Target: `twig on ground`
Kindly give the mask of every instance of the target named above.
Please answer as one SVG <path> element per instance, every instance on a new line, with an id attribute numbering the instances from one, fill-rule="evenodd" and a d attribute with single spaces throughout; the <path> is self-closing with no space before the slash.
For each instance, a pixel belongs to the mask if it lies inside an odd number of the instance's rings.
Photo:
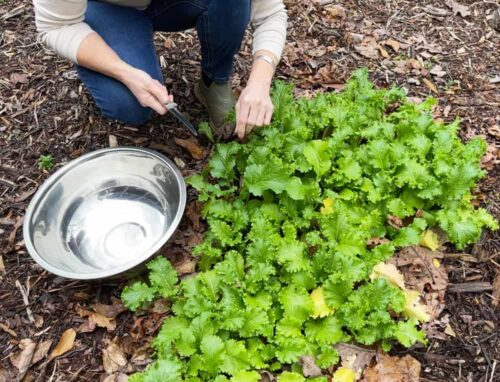
<path id="1" fill-rule="evenodd" d="M 474 293 L 487 291 L 491 291 L 493 288 L 492 284 L 488 282 L 469 282 L 471 283 L 451 284 L 450 283 L 449 290 L 450 292 L 459 293 Z"/>

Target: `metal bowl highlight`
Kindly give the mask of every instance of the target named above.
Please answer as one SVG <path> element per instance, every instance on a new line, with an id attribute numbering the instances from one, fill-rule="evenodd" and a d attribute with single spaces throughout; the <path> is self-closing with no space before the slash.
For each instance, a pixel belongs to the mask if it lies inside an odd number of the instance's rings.
<path id="1" fill-rule="evenodd" d="M 52 175 L 36 193 L 27 210 L 23 230 L 26 247 L 34 260 L 45 269 L 60 276 L 75 279 L 98 279 L 119 275 L 139 266 L 157 252 L 173 234 L 182 217 L 186 202 L 186 188 L 182 175 L 172 162 L 158 153 L 143 148 L 116 148 L 99 150 L 85 155 L 67 164 Z"/>

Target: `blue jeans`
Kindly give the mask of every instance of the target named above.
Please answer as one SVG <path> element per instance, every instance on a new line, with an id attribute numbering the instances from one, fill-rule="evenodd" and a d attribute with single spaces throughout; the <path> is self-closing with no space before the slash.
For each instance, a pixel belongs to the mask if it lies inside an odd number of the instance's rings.
<path id="1" fill-rule="evenodd" d="M 153 43 L 153 31 L 174 32 L 196 27 L 200 41 L 202 58 L 201 67 L 207 77 L 217 82 L 225 82 L 231 77 L 234 55 L 238 52 L 250 17 L 250 0 L 153 0 L 148 8 L 143 11 L 132 8 L 118 6 L 91 0 L 88 4 L 85 20 L 107 43 L 118 55 L 121 59 L 134 67 L 146 72 L 158 81 L 163 82 L 163 77 Z M 124 84 L 112 78 L 83 67 L 77 66 L 80 78 L 92 94 L 97 105 L 105 117 L 118 120 L 126 124 L 139 125 L 151 117 L 151 109 L 141 106 L 134 96 Z"/>

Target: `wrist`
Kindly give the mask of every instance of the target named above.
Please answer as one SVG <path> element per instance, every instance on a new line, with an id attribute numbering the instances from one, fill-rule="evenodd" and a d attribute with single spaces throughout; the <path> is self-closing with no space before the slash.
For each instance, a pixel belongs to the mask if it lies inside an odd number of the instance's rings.
<path id="1" fill-rule="evenodd" d="M 271 87 L 272 82 L 272 78 L 268 79 L 258 78 L 254 78 L 250 77 L 247 83 L 247 87 L 257 87 L 261 88 L 270 89 Z"/>
<path id="2" fill-rule="evenodd" d="M 117 64 L 117 66 L 114 71 L 116 73 L 114 77 L 121 82 L 125 84 L 127 84 L 128 80 L 130 80 L 131 76 L 131 75 L 135 69 L 135 68 L 128 64 L 122 61 L 121 62 Z"/>

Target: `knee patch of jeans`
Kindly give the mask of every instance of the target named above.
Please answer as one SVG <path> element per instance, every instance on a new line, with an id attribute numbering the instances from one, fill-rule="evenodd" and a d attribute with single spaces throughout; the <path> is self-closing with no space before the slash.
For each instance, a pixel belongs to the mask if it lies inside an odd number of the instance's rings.
<path id="1" fill-rule="evenodd" d="M 251 7 L 251 0 L 211 0 L 208 9 L 202 14 L 197 25 L 202 51 L 202 69 L 212 80 L 223 82 L 228 80 L 231 74 L 233 58 L 240 48 L 248 24 L 250 19 Z"/>
<path id="2" fill-rule="evenodd" d="M 251 0 L 231 0 L 230 5 L 226 5 L 222 15 L 217 16 L 220 20 L 224 20 L 224 22 L 219 22 L 215 29 L 221 29 L 220 37 L 235 44 L 239 47 L 250 20 L 250 14 Z M 210 23 L 214 22 L 214 18 L 210 18 Z"/>
<path id="3" fill-rule="evenodd" d="M 96 99 L 98 105 L 101 109 L 104 116 L 111 119 L 114 119 L 126 124 L 136 125 L 140 125 L 146 122 L 151 117 L 151 109 L 141 105 L 135 97 L 128 89 L 124 88 L 117 92 L 116 90 L 109 95 L 104 102 L 100 102 Z"/>

